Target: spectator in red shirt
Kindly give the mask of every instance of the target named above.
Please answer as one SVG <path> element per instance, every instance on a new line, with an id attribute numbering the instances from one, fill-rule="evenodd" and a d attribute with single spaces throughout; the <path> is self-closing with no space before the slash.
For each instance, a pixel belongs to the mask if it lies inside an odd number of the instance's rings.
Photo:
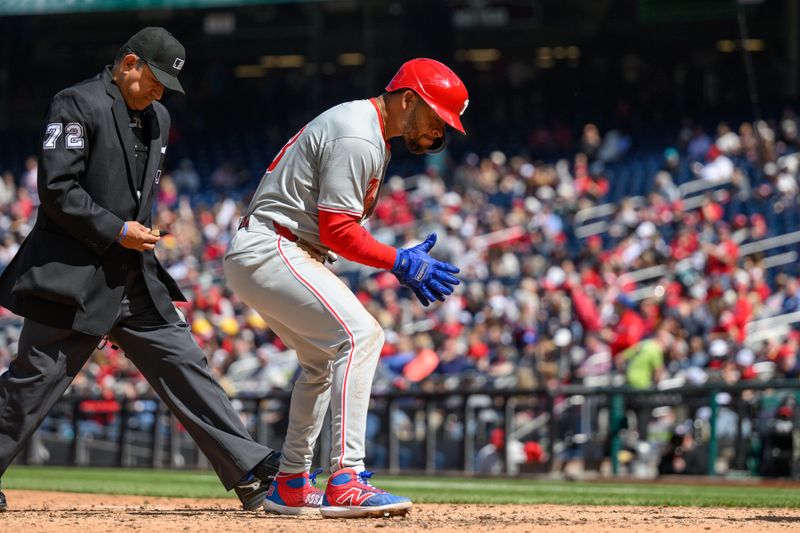
<path id="1" fill-rule="evenodd" d="M 639 342 L 644 337 L 646 330 L 646 325 L 642 317 L 636 312 L 634 303 L 625 295 L 619 295 L 615 302 L 615 313 L 619 318 L 617 322 L 613 327 L 602 330 L 602 338 L 608 343 L 613 355 L 615 355 Z"/>
<path id="2" fill-rule="evenodd" d="M 575 156 L 574 170 L 575 176 L 575 188 L 579 197 L 588 196 L 596 200 L 602 198 L 608 193 L 609 187 L 608 181 L 602 175 L 594 176 L 590 173 L 586 155 L 580 153 Z"/>
<path id="3" fill-rule="evenodd" d="M 719 243 L 715 245 L 711 244 L 704 245 L 704 250 L 708 256 L 706 271 L 709 275 L 730 275 L 733 273 L 739 258 L 739 247 L 732 238 L 727 224 L 720 223 L 716 225 Z"/>

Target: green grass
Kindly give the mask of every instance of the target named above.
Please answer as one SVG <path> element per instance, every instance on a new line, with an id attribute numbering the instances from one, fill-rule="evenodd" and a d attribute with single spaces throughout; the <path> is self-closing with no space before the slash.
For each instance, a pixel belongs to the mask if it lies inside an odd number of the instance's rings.
<path id="1" fill-rule="evenodd" d="M 527 504 L 544 504 L 676 506 L 710 506 L 764 508 L 775 507 L 800 508 L 800 491 L 795 488 L 742 486 L 733 482 L 730 486 L 707 486 L 652 483 L 593 483 L 508 479 L 376 476 L 376 485 L 393 492 L 408 496 L 420 503 Z M 232 493 L 225 492 L 212 473 L 183 471 L 12 466 L 3 478 L 3 488 L 110 494 L 204 498 L 234 497 Z"/>

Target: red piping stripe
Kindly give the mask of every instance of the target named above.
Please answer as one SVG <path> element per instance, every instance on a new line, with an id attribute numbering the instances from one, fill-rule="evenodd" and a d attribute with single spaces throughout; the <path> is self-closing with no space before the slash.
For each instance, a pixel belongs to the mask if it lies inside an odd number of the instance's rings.
<path id="1" fill-rule="evenodd" d="M 360 216 L 363 214 L 359 212 L 343 208 L 339 208 L 324 206 L 318 206 L 318 211 L 322 211 L 334 213 L 338 213 L 351 214 L 355 216 Z"/>
<path id="2" fill-rule="evenodd" d="M 335 318 L 342 328 L 346 331 L 351 343 L 351 349 L 348 355 L 348 361 L 343 382 L 341 402 L 341 452 L 339 460 L 339 468 L 343 468 L 343 459 L 345 452 L 345 438 L 346 432 L 345 428 L 346 416 L 346 393 L 349 374 L 355 349 L 355 344 L 353 334 L 342 319 L 320 293 L 306 280 L 295 270 L 284 253 L 281 245 L 283 237 L 279 235 L 277 245 L 279 254 L 287 266 L 295 277 L 314 294 Z"/>
<path id="3" fill-rule="evenodd" d="M 375 98 L 370 98 L 369 102 L 370 101 L 375 109 L 377 114 L 382 136 L 387 150 L 390 150 L 390 145 L 387 139 L 386 140 L 385 124 L 381 113 Z"/>

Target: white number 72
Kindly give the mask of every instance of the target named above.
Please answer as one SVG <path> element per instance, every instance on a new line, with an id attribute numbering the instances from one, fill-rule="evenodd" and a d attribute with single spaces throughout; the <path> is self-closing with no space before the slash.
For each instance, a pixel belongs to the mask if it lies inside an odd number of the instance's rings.
<path id="1" fill-rule="evenodd" d="M 65 142 L 66 149 L 81 149 L 85 148 L 84 131 L 83 127 L 80 123 L 72 122 L 66 125 L 65 129 L 61 123 L 52 123 L 48 124 L 45 131 L 46 137 L 43 145 L 43 149 L 55 149 L 57 140 L 64 130 L 66 131 Z"/>

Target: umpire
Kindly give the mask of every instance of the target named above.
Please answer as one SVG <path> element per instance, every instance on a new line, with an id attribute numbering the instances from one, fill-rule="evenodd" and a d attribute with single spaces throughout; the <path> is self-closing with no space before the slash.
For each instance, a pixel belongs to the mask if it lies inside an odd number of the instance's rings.
<path id="1" fill-rule="evenodd" d="M 25 318 L 18 346 L 18 355 L 0 379 L 0 478 L 106 334 L 122 349 L 190 433 L 212 465 L 227 490 L 234 488 L 247 511 L 259 508 L 277 468 L 279 454 L 253 441 L 221 387 L 212 377 L 205 358 L 171 301 L 187 301 L 155 256 L 154 249 L 160 237 L 150 231 L 154 187 L 158 185 L 167 148 L 170 115 L 159 101 L 165 88 L 184 93 L 178 76 L 185 63 L 185 48 L 164 28 L 150 27 L 137 32 L 120 50 L 113 66 L 108 66 L 97 76 L 59 92 L 52 100 L 43 123 L 39 161 L 38 189 L 41 202 L 35 226 L 0 278 L 0 304 Z M 0 511 L 8 507 L 0 491 Z"/>

